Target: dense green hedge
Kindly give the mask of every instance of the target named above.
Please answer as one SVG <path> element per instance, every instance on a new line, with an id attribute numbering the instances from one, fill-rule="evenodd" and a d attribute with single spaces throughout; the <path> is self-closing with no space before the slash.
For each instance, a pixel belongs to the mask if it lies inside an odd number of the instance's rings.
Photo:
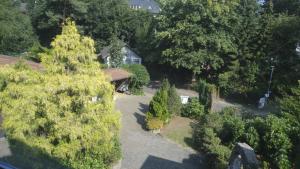
<path id="1" fill-rule="evenodd" d="M 289 169 L 293 164 L 291 160 L 291 154 L 294 150 L 292 148 L 291 136 L 290 129 L 292 128 L 288 122 L 287 119 L 278 117 L 271 115 L 264 118 L 259 117 L 247 119 L 245 119 L 235 110 L 230 108 L 218 113 L 206 114 L 194 129 L 194 139 L 195 143 L 199 148 L 199 150 L 205 152 L 209 168 L 216 169 L 223 169 L 227 168 L 231 150 L 237 142 L 245 142 L 255 149 L 256 153 L 261 156 L 260 160 L 266 165 L 276 169 Z"/>
<path id="2" fill-rule="evenodd" d="M 199 119 L 200 117 L 204 115 L 205 111 L 204 106 L 201 104 L 200 103 L 198 98 L 193 98 L 185 105 L 184 105 L 181 112 L 181 116 L 186 117 L 188 117 L 194 119 Z"/>

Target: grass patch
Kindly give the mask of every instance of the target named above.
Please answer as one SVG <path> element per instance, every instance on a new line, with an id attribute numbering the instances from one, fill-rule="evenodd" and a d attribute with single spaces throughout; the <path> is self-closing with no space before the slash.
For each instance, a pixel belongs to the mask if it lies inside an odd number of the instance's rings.
<path id="1" fill-rule="evenodd" d="M 175 117 L 170 123 L 170 124 L 163 129 L 161 134 L 165 137 L 185 147 L 193 148 L 195 146 L 193 145 L 192 132 L 193 132 L 192 127 L 193 121 L 187 118 L 179 117 Z"/>

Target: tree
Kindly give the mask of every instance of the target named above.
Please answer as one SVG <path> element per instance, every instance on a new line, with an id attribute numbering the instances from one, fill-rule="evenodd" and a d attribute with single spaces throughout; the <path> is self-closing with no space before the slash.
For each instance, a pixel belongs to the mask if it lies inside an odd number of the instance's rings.
<path id="1" fill-rule="evenodd" d="M 122 48 L 124 45 L 116 36 L 114 36 L 111 41 L 111 44 L 109 49 L 110 59 L 110 66 L 114 68 L 120 67 L 123 63 L 123 59 Z"/>
<path id="2" fill-rule="evenodd" d="M 296 168 L 300 166 L 299 159 L 300 161 L 300 153 L 299 149 L 300 145 L 300 104 L 299 106 L 300 98 L 300 81 L 298 87 L 292 88 L 291 91 L 290 95 L 285 97 L 280 101 L 281 109 L 283 116 L 287 119 L 289 124 L 294 127 L 290 127 L 289 135 L 293 144 L 292 153 L 292 158 L 296 163 Z"/>
<path id="3" fill-rule="evenodd" d="M 173 86 L 169 89 L 168 94 L 168 112 L 173 115 L 179 115 L 181 114 L 181 110 L 182 106 L 181 100 L 178 94 L 177 93 L 175 86 L 176 85 L 171 85 Z"/>
<path id="4" fill-rule="evenodd" d="M 70 168 L 107 168 L 120 157 L 120 148 L 118 137 L 120 124 L 119 114 L 113 109 L 113 88 L 104 73 L 100 70 L 100 66 L 95 60 L 95 54 L 94 43 L 92 39 L 85 37 L 81 37 L 77 30 L 74 22 L 67 21 L 64 26 L 61 35 L 58 35 L 52 43 L 52 47 L 49 52 L 42 55 L 42 60 L 46 70 L 43 72 L 39 72 L 28 69 L 23 70 L 15 69 L 2 68 L 0 73 L 5 75 L 7 84 L 1 94 L 1 113 L 4 118 L 3 126 L 9 139 L 20 141 L 29 146 L 39 148 L 49 156 L 59 160 L 61 163 Z M 49 166 L 38 166 L 32 168 L 49 168 Z"/>
<path id="5" fill-rule="evenodd" d="M 271 19 L 268 14 L 262 15 L 257 13 L 262 9 L 256 1 L 257 0 L 241 0 L 240 3 L 235 10 L 239 15 L 236 16 L 237 20 L 236 24 L 232 33 L 234 37 L 234 43 L 237 48 L 236 54 L 232 55 L 226 59 L 224 59 L 225 65 L 221 68 L 223 69 L 218 76 L 218 85 L 222 88 L 222 93 L 226 95 L 234 93 L 243 94 L 250 92 L 257 89 L 259 85 L 258 80 L 263 69 L 261 66 L 265 60 L 267 60 L 267 45 L 271 38 L 271 34 L 270 23 Z M 267 81 L 265 78 L 261 81 Z"/>
<path id="6" fill-rule="evenodd" d="M 273 65 L 275 66 L 275 71 L 272 84 L 273 82 L 274 93 L 280 96 L 284 96 L 292 87 L 296 87 L 300 78 L 300 58 L 295 51 L 297 42 L 300 42 L 300 17 L 294 16 L 283 15 L 279 15 L 274 21 L 272 34 L 273 34 L 271 43 L 269 45 L 270 49 L 268 54 L 273 57 L 274 61 Z"/>
<path id="7" fill-rule="evenodd" d="M 165 123 L 167 123 L 171 117 L 171 115 L 169 111 L 168 110 L 168 92 L 170 88 L 170 85 L 168 80 L 166 79 L 164 79 L 162 83 L 162 85 L 159 89 L 155 94 L 150 102 L 149 107 L 148 119 L 150 120 L 152 118 L 157 118 Z"/>
<path id="8" fill-rule="evenodd" d="M 291 142 L 287 134 L 287 130 L 289 126 L 286 120 L 273 116 L 269 116 L 265 121 L 265 133 L 263 137 L 263 144 L 262 146 L 264 150 L 262 153 L 266 157 L 270 160 L 272 167 L 285 169 L 291 168 L 291 163 L 289 160 L 289 154 L 291 151 Z"/>
<path id="9" fill-rule="evenodd" d="M 68 17 L 76 21 L 83 19 L 87 11 L 87 3 L 83 0 L 41 0 L 35 1 L 31 0 L 27 0 L 29 5 L 28 4 L 29 9 L 28 10 L 32 19 L 33 26 L 35 29 L 42 45 L 49 46 L 50 42 L 55 36 L 61 32 L 62 24 Z"/>
<path id="10" fill-rule="evenodd" d="M 195 119 L 199 119 L 204 115 L 205 111 L 205 106 L 201 104 L 200 103 L 198 98 L 192 98 L 189 103 L 183 106 L 182 109 L 181 115 L 184 117 L 187 117 Z"/>
<path id="11" fill-rule="evenodd" d="M 143 12 L 134 11 L 130 9 L 127 0 L 86 0 L 41 0 L 37 1 L 29 0 L 25 0 L 29 2 L 30 12 L 34 26 L 41 41 L 42 45 L 48 46 L 51 40 L 61 29 L 61 24 L 66 18 L 70 18 L 76 22 L 81 32 L 95 39 L 97 52 L 104 46 L 109 46 L 110 40 L 115 36 L 129 43 L 129 44 L 134 43 L 137 28 L 141 27 L 144 22 L 148 20 Z"/>
<path id="12" fill-rule="evenodd" d="M 10 0 L 2 0 L 0 3 L 0 53 L 9 55 L 12 54 L 19 54 L 23 52 L 24 52 L 31 47 L 36 40 L 36 37 L 34 33 L 32 28 L 30 19 L 26 14 L 22 13 L 17 4 Z"/>
<path id="13" fill-rule="evenodd" d="M 231 26 L 236 22 L 234 18 L 236 14 L 232 12 L 237 3 L 236 1 L 216 2 L 208 1 L 204 0 L 198 1 L 189 0 L 185 1 L 179 0 L 168 1 L 162 10 L 162 14 L 158 19 L 159 24 L 157 30 L 158 48 L 161 52 L 162 58 L 163 61 L 170 64 L 176 68 L 181 67 L 188 69 L 198 74 L 202 72 L 210 76 L 214 76 L 214 72 L 218 70 L 224 63 L 223 58 L 229 57 L 232 53 L 236 53 L 236 49 L 231 34 L 233 30 Z"/>
<path id="14" fill-rule="evenodd" d="M 73 72 L 80 73 L 89 73 L 93 70 L 98 69 L 99 65 L 95 62 L 96 58 L 94 45 L 94 41 L 90 38 L 86 37 L 81 37 L 76 27 L 75 23 L 68 20 L 65 24 L 68 24 L 63 27 L 62 35 L 57 35 L 55 39 L 51 44 L 52 48 L 49 52 L 41 54 L 42 60 L 43 63 L 49 72 L 56 73 L 75 73 Z"/>
<path id="15" fill-rule="evenodd" d="M 296 0 L 272 0 L 272 4 L 274 12 L 279 13 L 288 13 L 290 15 L 296 15 L 300 16 L 300 2 Z M 266 2 L 271 2 L 270 0 L 266 0 Z"/>
<path id="16" fill-rule="evenodd" d="M 153 97 L 149 105 L 149 113 L 154 117 L 156 117 L 164 122 L 164 123 L 168 121 L 170 117 L 167 106 L 168 95 L 167 90 L 161 89 L 156 92 L 156 93 Z"/>
<path id="17" fill-rule="evenodd" d="M 129 89 L 131 93 L 136 94 L 143 94 L 143 86 L 147 85 L 148 84 L 150 80 L 150 76 L 147 70 L 143 65 L 139 64 L 132 64 L 130 65 L 123 65 L 123 69 L 124 68 L 129 71 L 132 75 L 129 84 Z"/>

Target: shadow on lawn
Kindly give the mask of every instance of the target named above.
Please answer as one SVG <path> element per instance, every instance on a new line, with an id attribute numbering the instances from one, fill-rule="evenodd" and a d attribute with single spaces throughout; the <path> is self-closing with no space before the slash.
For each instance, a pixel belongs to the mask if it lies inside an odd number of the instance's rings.
<path id="1" fill-rule="evenodd" d="M 185 136 L 184 141 L 186 144 L 187 145 L 193 149 L 196 150 L 198 149 L 196 145 L 195 144 L 194 137 L 193 139 L 194 135 L 194 131 L 197 124 L 194 122 L 190 122 L 189 124 L 192 129 L 192 136 L 190 137 L 186 137 Z"/>
<path id="2" fill-rule="evenodd" d="M 61 163 L 59 159 L 54 159 L 56 158 L 51 157 L 40 149 L 39 148 L 31 147 L 20 141 L 15 140 L 11 140 L 9 141 L 10 145 L 10 148 L 12 155 L 10 156 L 0 158 L 0 161 L 2 161 L 10 164 L 20 169 L 71 169 Z"/>

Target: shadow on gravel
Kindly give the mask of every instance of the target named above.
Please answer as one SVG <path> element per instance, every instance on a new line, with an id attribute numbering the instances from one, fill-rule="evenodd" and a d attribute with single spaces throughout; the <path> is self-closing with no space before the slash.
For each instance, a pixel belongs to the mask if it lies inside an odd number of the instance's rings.
<path id="1" fill-rule="evenodd" d="M 150 155 L 148 157 L 143 164 L 143 166 L 139 169 L 200 169 L 202 168 L 201 165 L 200 157 L 198 155 L 194 154 L 192 155 L 190 155 L 189 159 L 184 159 L 182 163 L 180 163 L 157 157 Z"/>
<path id="2" fill-rule="evenodd" d="M 66 166 L 63 165 L 59 159 L 54 159 L 56 158 L 51 157 L 43 151 L 41 149 L 29 146 L 24 143 L 20 141 L 14 140 L 10 140 L 9 142 L 12 155 L 0 158 L 0 161 L 2 161 L 10 164 L 20 169 L 71 169 Z"/>
<path id="3" fill-rule="evenodd" d="M 140 124 L 142 129 L 146 131 L 147 131 L 146 124 L 146 120 L 145 119 L 146 117 L 145 116 L 140 114 L 136 112 L 135 111 L 134 115 L 138 124 Z"/>
<path id="4" fill-rule="evenodd" d="M 142 113 L 147 114 L 145 113 L 149 111 L 149 105 L 148 104 L 140 103 L 139 104 L 139 108 L 138 108 Z"/>

